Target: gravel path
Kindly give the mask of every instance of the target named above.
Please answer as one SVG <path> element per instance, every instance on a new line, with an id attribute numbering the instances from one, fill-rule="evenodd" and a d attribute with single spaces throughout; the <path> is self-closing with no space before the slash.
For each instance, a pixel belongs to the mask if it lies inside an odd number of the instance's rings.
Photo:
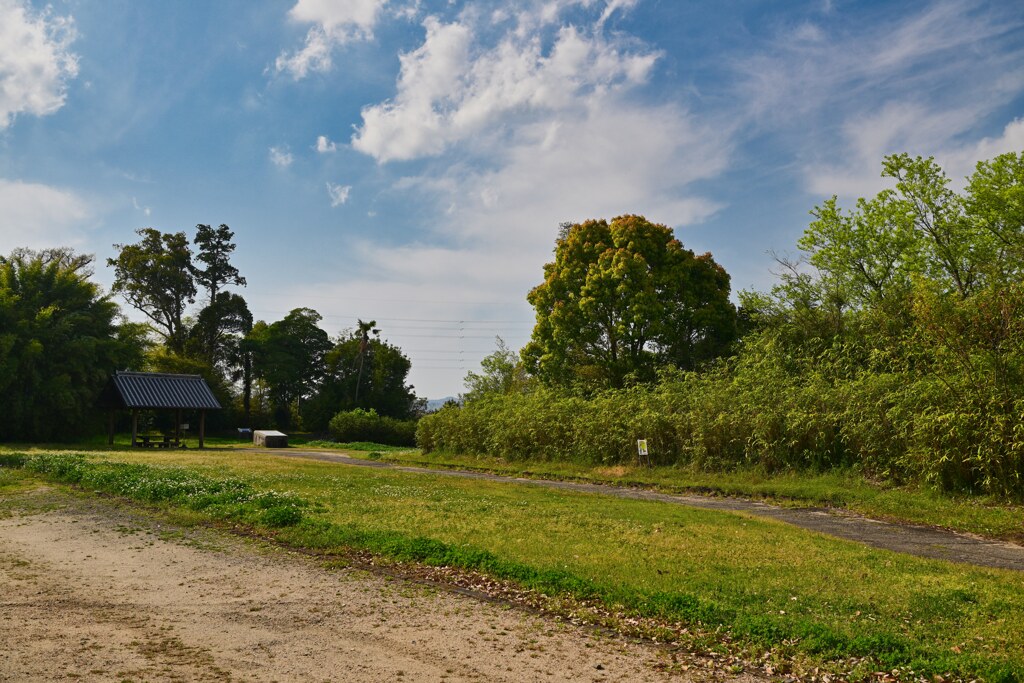
<path id="1" fill-rule="evenodd" d="M 352 466 L 379 468 L 405 472 L 513 483 L 614 496 L 622 498 L 657 501 L 731 512 L 739 512 L 772 518 L 800 527 L 879 548 L 913 555 L 981 566 L 1024 571 L 1024 546 L 983 538 L 975 535 L 923 526 L 887 522 L 871 519 L 851 512 L 827 508 L 786 508 L 738 498 L 667 494 L 648 490 L 607 485 L 515 477 L 460 470 L 447 470 L 405 466 L 352 457 L 340 453 L 294 450 L 268 452 L 254 449 L 255 452 L 276 456 L 318 460 Z"/>
<path id="2" fill-rule="evenodd" d="M 182 529 L 159 517 L 105 499 L 71 495 L 43 488 L 6 503 L 10 516 L 0 518 L 0 681 L 343 681 L 351 683 L 389 681 L 705 681 L 757 682 L 751 675 L 732 676 L 695 666 L 669 674 L 672 655 L 665 649 L 574 626 L 503 603 L 483 601 L 433 586 L 351 568 L 325 569 L 309 558 L 203 527 Z"/>

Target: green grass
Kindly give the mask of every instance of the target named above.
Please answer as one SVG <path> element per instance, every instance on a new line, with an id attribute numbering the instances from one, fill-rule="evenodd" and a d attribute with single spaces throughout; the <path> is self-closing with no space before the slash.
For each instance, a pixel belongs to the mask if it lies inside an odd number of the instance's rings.
<path id="1" fill-rule="evenodd" d="M 941 527 L 1006 540 L 1024 542 L 1024 507 L 991 497 L 946 494 L 935 489 L 919 486 L 892 487 L 871 482 L 854 470 L 838 470 L 822 473 L 797 472 L 767 473 L 755 469 L 726 472 L 707 472 L 680 467 L 588 466 L 565 462 L 529 461 L 508 462 L 494 457 L 423 453 L 417 449 L 383 453 L 381 460 L 400 464 L 439 468 L 468 469 L 520 476 L 575 480 L 629 486 L 641 486 L 671 492 L 764 498 L 780 504 L 797 506 L 822 505 L 847 509 L 872 517 Z"/>
<path id="2" fill-rule="evenodd" d="M 680 467 L 590 466 L 566 462 L 532 461 L 509 462 L 498 458 L 438 453 L 423 454 L 420 450 L 365 442 L 339 443 L 318 440 L 307 434 L 290 435 L 290 446 L 297 448 L 345 451 L 352 455 L 401 464 L 444 469 L 467 469 L 519 476 L 573 480 L 652 488 L 668 492 L 693 493 L 760 498 L 783 505 L 798 506 L 829 506 L 846 509 L 875 518 L 935 526 L 1024 544 L 1024 506 L 991 497 L 948 494 L 933 488 L 917 485 L 898 487 L 873 482 L 853 470 L 835 470 L 823 473 L 795 472 L 767 473 L 754 469 L 725 472 L 707 472 Z M 118 434 L 113 447 L 106 446 L 106 437 L 100 436 L 72 446 L 80 450 L 100 452 L 118 451 L 133 452 L 128 435 Z M 251 443 L 231 437 L 211 437 L 207 439 L 208 452 L 251 448 Z M 4 447 L 17 450 L 48 449 L 68 449 L 68 445 L 12 445 Z M 191 450 L 197 446 L 196 441 L 187 441 Z"/>
<path id="3" fill-rule="evenodd" d="M 407 446 L 397 446 L 382 444 L 371 442 L 338 442 L 318 440 L 312 440 L 298 445 L 305 448 L 366 452 L 385 453 L 418 453 L 418 449 L 413 449 Z"/>
<path id="4" fill-rule="evenodd" d="M 97 470 L 152 479 L 165 469 L 202 481 L 236 480 L 258 492 L 284 492 L 301 502 L 301 520 L 273 532 L 287 542 L 314 549 L 362 548 L 395 559 L 476 569 L 546 593 L 567 594 L 631 614 L 686 624 L 693 633 L 712 633 L 735 649 L 793 654 L 841 671 L 849 667 L 848 657 L 865 657 L 853 677 L 901 667 L 921 675 L 945 674 L 996 681 L 1024 680 L 1024 578 L 1020 573 L 974 568 L 891 553 L 815 534 L 769 520 L 655 502 L 628 500 L 519 485 L 339 466 L 328 463 L 225 450 L 95 453 L 90 461 Z M 138 469 L 112 463 L 116 460 L 144 466 Z"/>

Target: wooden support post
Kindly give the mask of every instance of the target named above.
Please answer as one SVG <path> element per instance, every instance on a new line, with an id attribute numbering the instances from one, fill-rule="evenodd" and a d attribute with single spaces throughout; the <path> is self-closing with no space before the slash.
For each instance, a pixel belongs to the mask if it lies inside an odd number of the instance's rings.
<path id="1" fill-rule="evenodd" d="M 199 435 L 199 447 L 201 450 L 204 446 L 205 418 L 205 410 L 200 410 Z"/>
<path id="2" fill-rule="evenodd" d="M 182 413 L 181 409 L 177 409 L 176 413 L 174 439 L 175 445 L 176 447 L 180 446 L 181 427 L 182 417 Z"/>
<path id="3" fill-rule="evenodd" d="M 114 445 L 114 431 L 115 413 L 113 408 L 108 411 L 108 445 Z"/>
<path id="4" fill-rule="evenodd" d="M 138 423 L 138 409 L 132 408 L 132 422 L 131 443 L 132 447 L 136 447 L 137 443 Z"/>

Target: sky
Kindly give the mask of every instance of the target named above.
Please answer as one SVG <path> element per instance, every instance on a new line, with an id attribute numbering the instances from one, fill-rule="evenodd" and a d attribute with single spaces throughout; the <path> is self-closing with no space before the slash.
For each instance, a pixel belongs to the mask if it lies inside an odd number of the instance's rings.
<path id="1" fill-rule="evenodd" d="M 525 295 L 541 281 L 561 222 L 637 214 L 670 226 L 687 248 L 712 255 L 731 275 L 733 292 L 771 288 L 776 255 L 792 255 L 812 209 L 834 193 L 847 205 L 886 187 L 879 174 L 883 155 L 900 152 L 934 157 L 960 186 L 977 161 L 1024 148 L 1024 2 L 985 1 L 551 0 L 286 0 L 278 1 L 0 0 L 0 250 L 68 246 L 97 256 L 96 278 L 108 292 L 114 275 L 104 262 L 141 227 L 194 234 L 195 224 L 229 225 L 236 235 L 234 262 L 249 282 L 242 293 L 257 319 L 276 321 L 296 307 L 314 308 L 331 336 L 370 319 L 412 359 L 410 380 L 421 397 L 438 398 L 461 393 L 465 374 L 496 348 L 496 334 L 517 350 L 529 339 L 534 317 Z"/>

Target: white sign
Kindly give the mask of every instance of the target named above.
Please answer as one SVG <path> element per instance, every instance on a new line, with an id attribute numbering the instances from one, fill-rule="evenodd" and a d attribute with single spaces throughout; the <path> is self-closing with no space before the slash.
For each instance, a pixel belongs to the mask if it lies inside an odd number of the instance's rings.
<path id="1" fill-rule="evenodd" d="M 639 456 L 647 456 L 648 452 L 647 439 L 639 439 L 637 443 L 638 452 Z"/>

